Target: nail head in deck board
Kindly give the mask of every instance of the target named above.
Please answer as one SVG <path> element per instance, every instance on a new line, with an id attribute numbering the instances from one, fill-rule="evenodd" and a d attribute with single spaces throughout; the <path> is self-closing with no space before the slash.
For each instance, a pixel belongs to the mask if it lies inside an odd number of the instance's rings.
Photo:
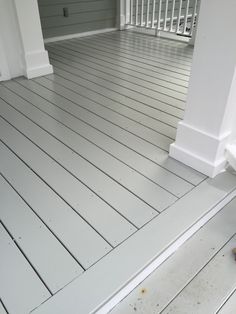
<path id="1" fill-rule="evenodd" d="M 32 268 L 28 262 L 17 247 L 12 239 L 0 223 L 0 250 L 1 254 L 0 263 L 0 292 L 1 298 L 9 313 L 20 314 L 27 313 L 29 312 L 42 303 L 51 296 L 49 292 Z"/>
<path id="2" fill-rule="evenodd" d="M 58 314 L 73 313 L 74 309 L 82 313 L 89 313 L 97 310 L 108 300 L 112 297 L 125 286 L 156 258 L 172 243 L 194 224 L 205 215 L 225 197 L 236 188 L 236 177 L 228 173 L 222 173 L 213 180 L 208 179 L 201 184 L 185 196 L 179 200 L 166 211 L 154 219 L 108 255 L 73 282 L 44 304 L 37 310 L 33 311 L 34 314 L 50 314 L 54 312 Z M 103 282 L 102 288 L 95 285 L 98 282 Z M 116 269 L 115 274 L 113 266 L 115 263 Z M 125 268 L 123 263 L 124 259 L 126 261 Z"/>
<path id="3" fill-rule="evenodd" d="M 90 190 L 48 156 L 1 118 L 0 129 L 0 136 L 3 141 L 31 168 L 55 191 L 83 217 L 101 234 L 107 239 L 107 241 L 115 245 L 115 246 L 131 235 L 137 229 L 116 212 L 107 204 L 99 198 Z M 105 216 L 107 220 L 103 220 Z"/>
<path id="4" fill-rule="evenodd" d="M 128 132 L 119 125 L 125 126 L 116 114 L 113 119 L 114 112 L 108 113 L 102 108 L 97 108 L 96 104 L 92 104 L 89 100 L 81 102 L 77 100 L 78 95 L 73 96 L 72 92 L 61 86 L 44 78 L 39 79 L 35 80 L 38 84 L 37 89 L 34 85 L 33 91 L 56 104 L 60 103 L 62 107 L 67 102 L 73 105 L 77 105 L 81 108 L 85 109 L 89 114 L 93 114 L 97 119 L 99 118 L 103 119 L 97 125 L 102 131 L 135 151 L 153 162 L 158 164 L 164 168 L 195 185 L 196 185 L 205 179 L 204 175 L 181 163 L 171 158 L 168 158 L 168 154 L 164 151 L 143 140 Z M 32 90 L 32 82 L 23 79 L 16 80 L 22 84 L 30 84 Z M 92 121 L 94 125 L 94 118 Z"/>
<path id="5" fill-rule="evenodd" d="M 58 241 L 50 231 L 40 220 L 29 207 L 12 188 L 0 175 L 1 206 L 0 217 L 1 220 L 31 263 L 37 272 L 52 292 L 55 293 L 83 272 L 83 270 L 80 266 L 62 245 Z"/>
<path id="6" fill-rule="evenodd" d="M 56 235 L 65 246 L 84 268 L 88 268 L 103 256 L 108 253 L 111 249 L 110 245 L 91 227 L 76 213 L 33 172 L 5 146 L 0 141 L 0 151 L 1 159 L 0 170 L 3 175 L 42 220 Z"/>
<path id="7" fill-rule="evenodd" d="M 129 306 L 136 304 L 137 312 L 144 313 L 160 313 L 178 294 L 204 267 L 222 248 L 225 244 L 235 233 L 236 217 L 235 212 L 236 198 L 227 205 L 215 216 L 186 242 L 167 260 L 161 265 L 146 279 L 138 286 L 119 304 L 115 307 L 111 314 L 133 314 L 133 307 Z M 140 294 L 142 287 L 146 288 L 148 292 L 143 298 Z M 213 313 L 212 310 L 206 314 Z M 229 314 L 231 312 L 225 312 L 225 314 Z M 196 313 L 190 311 L 187 313 Z M 232 308 L 236 309 L 236 305 Z M 215 275 L 217 276 L 217 271 Z"/>
<path id="8" fill-rule="evenodd" d="M 75 134 L 65 128 L 63 128 L 57 123 L 53 123 L 52 119 L 40 112 L 34 113 L 34 107 L 25 102 L 21 99 L 16 99 L 12 100 L 12 106 L 23 112 L 26 107 L 27 114 L 45 128 L 51 132 L 56 132 L 55 136 L 59 135 L 61 143 L 48 133 L 5 103 L 1 101 L 2 115 L 24 133 L 28 137 L 39 145 L 52 156 L 56 159 L 65 167 L 74 173 L 80 179 L 91 187 L 107 201 L 134 222 L 140 214 L 139 219 L 143 219 L 143 221 L 147 221 L 157 214 L 154 210 L 162 211 L 176 200 L 174 196 L 152 183 L 132 170 L 131 172 L 126 165 L 126 176 L 121 175 L 123 170 L 120 163 L 114 167 L 116 169 L 111 168 L 108 175 L 104 172 L 99 170 L 94 164 L 88 162 L 89 155 L 83 158 L 70 149 L 71 145 L 76 145 L 80 140 Z M 104 155 L 101 162 L 109 166 L 116 161 Z M 99 154 L 101 157 L 103 151 L 95 152 L 92 145 L 89 148 L 91 155 Z M 86 145 L 90 146 L 81 140 L 81 144 L 85 155 L 86 149 Z M 135 180 L 140 180 L 137 186 L 133 185 L 132 178 L 136 176 Z M 119 176 L 112 180 L 114 174 Z M 117 166 L 120 173 L 116 174 Z M 95 177 L 95 181 L 90 179 Z M 106 172 L 109 172 L 107 167 Z"/>
<path id="9" fill-rule="evenodd" d="M 61 101 L 56 101 L 57 108 L 54 107 L 52 103 L 48 102 L 34 93 L 20 85 L 13 82 L 5 84 L 8 88 L 16 93 L 16 94 L 29 101 L 40 109 L 59 120 L 92 142 L 117 158 L 129 166 L 134 169 L 176 196 L 178 197 L 182 196 L 192 189 L 194 185 L 192 185 L 169 172 L 163 169 L 157 165 L 141 156 L 102 133 L 99 132 L 93 128 L 97 123 L 93 120 L 90 126 L 78 119 L 84 118 L 83 117 L 83 112 L 80 111 L 78 106 L 76 106 L 72 103 L 72 108 L 68 107 L 67 103 L 63 102 L 60 106 Z M 28 87 L 33 86 L 33 87 L 38 85 L 33 82 L 29 82 L 28 80 L 18 80 L 16 81 Z M 66 113 L 75 112 L 77 118 Z M 105 124 L 103 120 L 101 124 Z M 62 111 L 68 109 L 67 111 Z"/>
<path id="10" fill-rule="evenodd" d="M 236 247 L 236 236 L 234 236 L 217 254 L 204 268 L 179 294 L 162 313 L 165 314 L 173 312 L 177 314 L 190 313 L 202 314 L 215 313 L 228 297 L 235 289 L 236 278 L 235 265 L 235 261 L 232 257 L 232 247 Z"/>

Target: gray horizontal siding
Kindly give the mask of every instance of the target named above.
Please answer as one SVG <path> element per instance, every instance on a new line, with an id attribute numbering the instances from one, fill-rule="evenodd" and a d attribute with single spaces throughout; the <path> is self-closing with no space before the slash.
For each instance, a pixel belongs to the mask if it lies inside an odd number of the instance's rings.
<path id="1" fill-rule="evenodd" d="M 42 26 L 43 34 L 45 38 L 70 34 L 90 31 L 107 28 L 115 27 L 116 19 L 116 0 L 101 0 L 91 1 L 73 0 L 69 2 L 65 0 L 39 0 L 39 8 Z M 67 7 L 69 11 L 69 16 L 64 18 L 63 13 L 63 7 Z"/>

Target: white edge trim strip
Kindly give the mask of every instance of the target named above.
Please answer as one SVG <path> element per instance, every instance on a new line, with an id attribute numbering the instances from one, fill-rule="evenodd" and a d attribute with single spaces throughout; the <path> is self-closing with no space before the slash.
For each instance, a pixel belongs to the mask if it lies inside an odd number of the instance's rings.
<path id="1" fill-rule="evenodd" d="M 191 227 L 161 254 L 147 267 L 141 272 L 128 284 L 111 299 L 99 309 L 93 313 L 100 314 L 106 314 L 112 309 L 130 293 L 156 269 L 171 255 L 205 224 L 236 196 L 236 189 L 229 194 L 221 201 L 207 213 L 207 214 Z"/>

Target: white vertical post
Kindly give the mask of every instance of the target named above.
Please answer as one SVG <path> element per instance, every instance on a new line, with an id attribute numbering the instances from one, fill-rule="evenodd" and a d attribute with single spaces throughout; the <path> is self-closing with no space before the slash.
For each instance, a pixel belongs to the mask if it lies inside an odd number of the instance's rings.
<path id="1" fill-rule="evenodd" d="M 158 11 L 157 24 L 156 31 L 156 35 L 160 29 L 161 18 L 162 4 L 162 0 L 159 0 Z"/>
<path id="2" fill-rule="evenodd" d="M 153 0 L 152 7 L 152 28 L 154 28 L 155 20 L 155 6 L 156 0 Z"/>
<path id="3" fill-rule="evenodd" d="M 141 23 L 140 21 L 141 25 L 143 25 L 143 21 L 144 7 L 144 0 L 141 0 Z"/>
<path id="4" fill-rule="evenodd" d="M 149 14 L 150 4 L 150 0 L 147 0 L 147 4 L 146 17 L 146 27 L 150 26 L 149 25 Z"/>
<path id="5" fill-rule="evenodd" d="M 186 33 L 187 24 L 188 18 L 189 4 L 189 0 L 187 0 L 186 5 L 185 11 L 184 22 L 183 33 Z"/>
<path id="6" fill-rule="evenodd" d="M 173 28 L 174 15 L 175 11 L 175 0 L 172 0 L 172 6 L 171 13 L 170 28 L 170 32 L 172 32 Z"/>
<path id="7" fill-rule="evenodd" d="M 201 5 L 193 60 L 192 71 L 189 87 L 186 110 L 184 119 L 178 126 L 176 141 L 170 148 L 170 156 L 212 177 L 219 173 L 225 167 L 226 161 L 225 154 L 226 148 L 230 141 L 231 135 L 235 126 L 236 114 L 236 41 L 231 39 L 235 36 L 236 22 L 235 16 L 236 8 L 236 0 L 228 0 L 227 5 L 221 0 L 202 0 Z"/>
<path id="8" fill-rule="evenodd" d="M 42 75 L 45 75 L 53 72 L 52 66 L 50 65 L 47 52 L 44 47 L 44 43 L 43 39 L 40 19 L 37 0 L 15 0 L 15 6 L 16 12 L 21 38 L 23 50 L 25 64 L 24 68 L 26 77 L 31 78 Z"/>
<path id="9" fill-rule="evenodd" d="M 133 25 L 133 0 L 130 0 L 130 24 Z"/>
<path id="10" fill-rule="evenodd" d="M 181 18 L 182 10 L 182 0 L 178 0 L 180 1 L 179 4 L 178 15 L 176 27 L 176 33 L 180 32 L 179 31 L 179 26 Z"/>
<path id="11" fill-rule="evenodd" d="M 196 18 L 197 6 L 198 0 L 194 0 L 193 11 L 191 23 L 190 30 L 190 35 L 194 34 L 193 33 L 195 18 Z"/>
<path id="12" fill-rule="evenodd" d="M 135 11 L 136 9 L 135 20 L 135 25 L 138 25 L 138 18 L 139 6 L 139 2 L 140 1 L 136 0 L 136 4 Z"/>
<path id="13" fill-rule="evenodd" d="M 168 1 L 170 0 L 165 0 L 166 4 L 165 2 L 165 7 L 164 20 L 164 24 L 163 29 L 166 30 L 167 19 L 168 7 Z"/>

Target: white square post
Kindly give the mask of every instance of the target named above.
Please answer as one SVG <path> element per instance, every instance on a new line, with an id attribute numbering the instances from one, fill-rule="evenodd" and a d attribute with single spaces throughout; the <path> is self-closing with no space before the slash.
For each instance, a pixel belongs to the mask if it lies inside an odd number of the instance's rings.
<path id="1" fill-rule="evenodd" d="M 235 16 L 236 8 L 236 0 L 230 0 L 224 1 L 220 0 L 202 0 L 201 5 L 196 38 L 192 69 L 189 86 L 185 116 L 183 121 L 179 123 L 177 133 L 176 142 L 170 146 L 170 156 L 182 162 L 207 175 L 213 177 L 223 170 L 226 164 L 225 150 L 227 146 L 230 142 L 236 121 L 236 41 L 235 33 L 236 27 L 236 20 Z"/>
<path id="2" fill-rule="evenodd" d="M 17 18 L 19 27 L 21 40 L 22 44 L 24 65 L 24 74 L 27 78 L 31 78 L 52 73 L 53 69 L 49 62 L 48 54 L 44 47 L 44 43 L 43 38 L 39 13 L 37 0 L 14 0 L 16 13 Z"/>

